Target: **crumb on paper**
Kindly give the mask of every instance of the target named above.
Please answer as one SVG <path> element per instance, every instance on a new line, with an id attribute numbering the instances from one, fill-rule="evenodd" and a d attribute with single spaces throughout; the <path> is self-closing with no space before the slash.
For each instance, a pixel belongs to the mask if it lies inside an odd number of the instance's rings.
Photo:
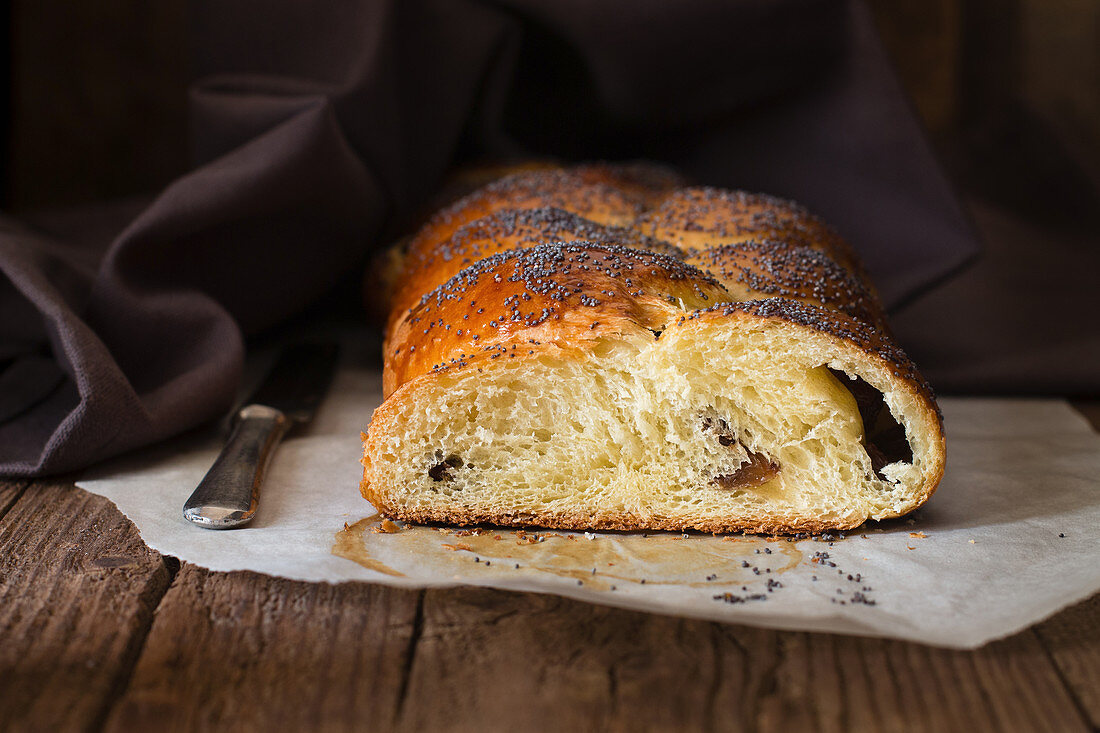
<path id="1" fill-rule="evenodd" d="M 467 551 L 472 551 L 472 548 L 468 544 L 459 542 L 452 544 L 447 544 L 445 543 L 440 546 L 453 551 L 458 551 L 462 550 Z"/>
<path id="2" fill-rule="evenodd" d="M 921 531 L 911 532 L 908 535 L 912 538 L 916 538 L 923 539 L 929 537 L 925 533 Z"/>
<path id="3" fill-rule="evenodd" d="M 973 539 L 969 539 L 968 542 L 970 544 L 976 544 L 976 541 Z"/>
<path id="4" fill-rule="evenodd" d="M 910 550 L 915 550 L 916 548 L 912 546 L 908 546 L 907 544 L 907 549 Z"/>

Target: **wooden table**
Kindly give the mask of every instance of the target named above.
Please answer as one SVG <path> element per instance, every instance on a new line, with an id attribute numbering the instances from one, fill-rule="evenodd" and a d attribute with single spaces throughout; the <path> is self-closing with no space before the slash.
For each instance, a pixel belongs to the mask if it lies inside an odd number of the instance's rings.
<path id="1" fill-rule="evenodd" d="M 218 573 L 175 561 L 145 547 L 134 526 L 109 502 L 63 481 L 0 482 L 0 730 L 340 730 L 825 730 L 1094 730 L 1100 727 L 1100 594 L 1036 626 L 974 652 L 949 651 L 898 641 L 767 630 L 628 612 L 549 596 L 469 588 L 415 592 L 359 583 L 333 585 L 286 581 L 248 572 Z M 1100 402 L 1078 406 L 1100 426 Z"/>

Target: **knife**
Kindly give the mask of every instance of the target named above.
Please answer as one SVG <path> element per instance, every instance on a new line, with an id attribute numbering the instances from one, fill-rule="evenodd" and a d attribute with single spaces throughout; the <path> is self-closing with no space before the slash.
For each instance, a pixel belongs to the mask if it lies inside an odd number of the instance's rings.
<path id="1" fill-rule="evenodd" d="M 249 523 L 256 512 L 260 490 L 266 469 L 281 439 L 293 426 L 310 421 L 328 387 L 337 361 L 338 348 L 335 342 L 297 344 L 286 349 L 281 353 L 261 384 L 246 403 L 233 417 L 229 438 L 214 463 L 185 504 L 182 511 L 186 519 L 206 529 L 229 529 Z"/>

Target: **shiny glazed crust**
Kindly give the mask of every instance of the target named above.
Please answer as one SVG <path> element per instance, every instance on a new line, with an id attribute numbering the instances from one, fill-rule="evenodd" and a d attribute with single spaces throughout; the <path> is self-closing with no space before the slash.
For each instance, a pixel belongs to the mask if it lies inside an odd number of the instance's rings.
<path id="1" fill-rule="evenodd" d="M 680 188 L 679 177 L 660 167 L 594 164 L 567 169 L 530 171 L 506 177 L 469 194 L 433 216 L 409 242 L 393 297 L 385 346 L 384 395 L 365 438 L 363 495 L 385 514 L 406 520 L 611 529 L 796 532 L 852 527 L 870 517 L 881 518 L 907 513 L 927 500 L 942 477 L 944 458 L 943 426 L 930 389 L 913 364 L 890 339 L 883 311 L 853 251 L 832 229 L 798 205 L 766 196 L 704 188 Z M 440 405 L 440 418 L 466 430 L 441 395 L 448 389 L 466 389 L 549 369 L 590 369 L 577 385 L 600 378 L 601 363 L 659 391 L 681 370 L 705 375 L 692 389 L 715 389 L 706 379 L 708 361 L 691 362 L 690 353 L 742 332 L 745 345 L 781 354 L 795 342 L 801 367 L 819 390 L 851 389 L 855 402 L 842 393 L 837 410 L 867 421 L 859 467 L 869 484 L 881 482 L 886 496 L 849 509 L 835 502 L 817 515 L 800 505 L 768 507 L 752 496 L 746 509 L 727 515 L 691 507 L 654 513 L 644 506 L 558 501 L 531 506 L 469 501 L 473 488 L 461 500 L 432 494 L 435 486 L 458 486 L 476 462 L 438 453 L 423 491 L 413 489 L 392 464 L 412 460 L 418 433 L 403 433 L 433 402 Z M 874 466 L 870 424 L 883 409 L 864 410 L 869 384 L 909 443 L 911 466 L 900 459 Z M 739 437 L 734 447 L 750 457 L 768 448 Z M 748 435 L 763 428 L 749 420 L 742 427 Z M 496 440 L 514 440 L 505 426 Z M 844 381 L 844 377 L 862 384 L 862 391 Z M 706 359 L 723 359 L 719 350 Z"/>

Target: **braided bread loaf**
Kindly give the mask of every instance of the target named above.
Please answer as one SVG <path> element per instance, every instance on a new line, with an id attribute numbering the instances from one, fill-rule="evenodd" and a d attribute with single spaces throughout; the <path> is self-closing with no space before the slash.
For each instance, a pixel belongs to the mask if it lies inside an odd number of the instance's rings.
<path id="1" fill-rule="evenodd" d="M 855 527 L 869 518 L 897 517 L 926 502 L 942 476 L 945 453 L 942 424 L 931 390 L 908 358 L 890 339 L 880 303 L 852 249 L 826 225 L 797 204 L 766 196 L 685 186 L 677 175 L 655 165 L 594 165 L 530 170 L 491 182 L 438 212 L 409 240 L 391 303 L 385 346 L 384 400 L 365 436 L 363 495 L 383 513 L 403 520 L 583 528 L 793 532 Z"/>

